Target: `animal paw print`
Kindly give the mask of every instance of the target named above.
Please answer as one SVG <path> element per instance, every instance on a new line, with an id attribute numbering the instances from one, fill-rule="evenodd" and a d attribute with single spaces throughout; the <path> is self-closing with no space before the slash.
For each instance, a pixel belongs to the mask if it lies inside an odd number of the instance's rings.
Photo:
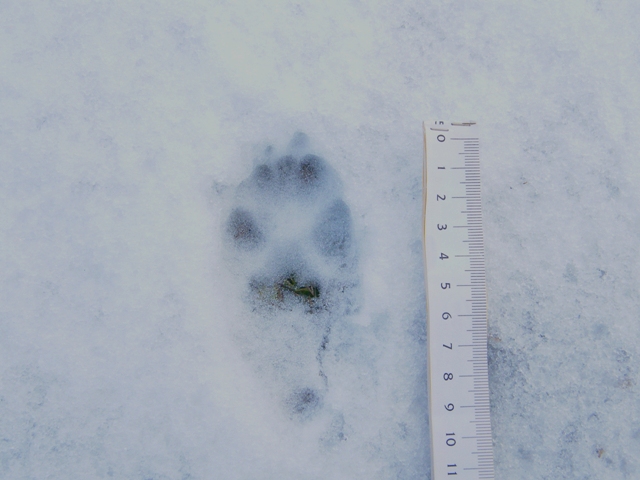
<path id="1" fill-rule="evenodd" d="M 226 220 L 226 233 L 229 247 L 236 253 L 246 275 L 245 300 L 252 313 L 251 323 L 254 334 L 247 336 L 245 348 L 262 371 L 267 370 L 284 385 L 283 404 L 293 418 L 307 419 L 323 408 L 323 397 L 328 387 L 328 380 L 323 369 L 323 358 L 330 346 L 331 326 L 355 310 L 354 294 L 357 288 L 356 257 L 350 209 L 342 198 L 342 185 L 336 173 L 325 160 L 309 151 L 309 142 L 305 134 L 297 133 L 283 154 L 277 154 L 274 149 L 268 149 L 248 177 L 237 189 L 235 203 Z"/>

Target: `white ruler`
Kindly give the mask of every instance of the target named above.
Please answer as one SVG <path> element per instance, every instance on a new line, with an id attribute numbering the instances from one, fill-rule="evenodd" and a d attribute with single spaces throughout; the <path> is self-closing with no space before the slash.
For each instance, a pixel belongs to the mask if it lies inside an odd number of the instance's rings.
<path id="1" fill-rule="evenodd" d="M 494 479 L 487 358 L 487 311 L 481 197 L 478 130 L 475 122 L 459 123 L 435 121 L 424 124 L 425 155 L 423 176 L 425 277 L 427 292 L 427 315 L 429 394 L 432 459 L 432 480 L 455 479 Z"/>

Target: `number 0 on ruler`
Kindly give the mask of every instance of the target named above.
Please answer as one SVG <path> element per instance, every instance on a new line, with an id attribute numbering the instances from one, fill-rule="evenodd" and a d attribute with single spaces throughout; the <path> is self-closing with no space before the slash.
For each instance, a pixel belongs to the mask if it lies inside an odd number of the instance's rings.
<path id="1" fill-rule="evenodd" d="M 423 176 L 425 276 L 427 295 L 428 368 L 432 463 L 432 480 L 455 479 L 494 479 L 487 359 L 487 311 L 481 197 L 479 143 L 478 129 L 474 122 L 459 123 L 433 121 L 424 123 L 424 145 L 425 151 Z"/>

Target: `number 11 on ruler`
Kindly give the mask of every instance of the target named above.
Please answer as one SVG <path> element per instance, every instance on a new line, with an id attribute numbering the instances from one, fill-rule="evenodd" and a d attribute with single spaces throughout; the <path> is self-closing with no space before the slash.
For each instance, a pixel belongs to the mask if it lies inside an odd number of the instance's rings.
<path id="1" fill-rule="evenodd" d="M 428 370 L 433 480 L 455 477 L 459 479 L 494 479 L 487 360 L 487 314 L 480 178 L 479 138 L 475 122 L 459 123 L 436 121 L 424 123 L 423 212 L 423 233 L 425 260 L 425 279 L 427 294 Z"/>

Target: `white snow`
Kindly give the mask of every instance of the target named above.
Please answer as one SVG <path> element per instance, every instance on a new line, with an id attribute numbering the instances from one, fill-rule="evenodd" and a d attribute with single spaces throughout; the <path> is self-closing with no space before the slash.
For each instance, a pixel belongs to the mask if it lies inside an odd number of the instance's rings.
<path id="1" fill-rule="evenodd" d="M 496 478 L 533 479 L 640 478 L 640 403 L 638 399 L 640 223 L 637 153 L 640 149 L 640 5 L 633 1 L 376 1 L 162 2 L 9 0 L 0 2 L 0 473 L 2 479 L 427 479 L 430 471 L 426 377 L 426 341 L 421 226 L 422 120 L 477 120 L 482 128 L 482 162 L 490 335 L 490 378 Z M 272 209 L 259 196 L 250 201 L 278 219 L 279 240 L 252 261 L 228 239 L 227 221 L 266 146 L 282 151 L 297 131 L 309 135 L 309 151 L 325 159 L 336 181 L 323 197 Z M 334 310 L 312 315 L 292 296 L 284 307 L 258 309 L 246 295 L 253 272 L 269 272 L 269 254 L 295 236 L 307 247 L 326 202 L 341 198 L 350 211 L 349 269 L 341 270 L 311 247 L 301 255 L 322 282 L 348 282 L 350 291 Z M 331 333 L 319 361 L 318 348 L 328 324 Z"/>

